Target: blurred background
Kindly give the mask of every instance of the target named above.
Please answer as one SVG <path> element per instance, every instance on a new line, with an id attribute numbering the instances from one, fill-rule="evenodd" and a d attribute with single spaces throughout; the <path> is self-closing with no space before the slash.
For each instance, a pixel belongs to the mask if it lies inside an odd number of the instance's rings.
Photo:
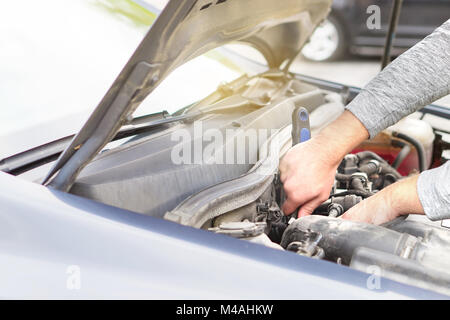
<path id="1" fill-rule="evenodd" d="M 0 5 L 0 158 L 55 139 L 77 132 L 106 92 L 168 0 L 74 0 L 70 1 L 50 0 L 24 0 L 20 1 L 2 1 Z M 393 0 L 335 0 L 329 18 L 316 30 L 298 58 L 291 67 L 291 71 L 352 86 L 363 87 L 381 70 L 381 57 L 388 27 Z M 163 110 L 173 112 L 203 97 L 216 89 L 220 83 L 230 81 L 246 71 L 231 63 L 216 49 L 176 69 L 138 110 L 140 114 L 156 112 Z M 392 53 L 398 55 L 422 39 L 450 17 L 450 0 L 404 0 L 398 25 Z M 265 63 L 257 51 L 244 46 L 232 45 L 226 47 L 251 59 Z M 450 100 L 448 96 L 435 103 L 450 107 Z M 186 78 L 187 74 L 196 76 Z M 9 138 L 15 136 L 14 142 Z"/>
<path id="2" fill-rule="evenodd" d="M 316 30 L 303 50 L 301 55 L 293 65 L 291 71 L 352 86 L 363 87 L 381 70 L 381 61 L 394 0 L 334 0 L 331 13 L 326 21 Z M 450 0 L 403 0 L 392 49 L 393 58 L 413 46 L 450 18 Z M 450 97 L 446 97 L 435 103 L 450 107 Z"/>

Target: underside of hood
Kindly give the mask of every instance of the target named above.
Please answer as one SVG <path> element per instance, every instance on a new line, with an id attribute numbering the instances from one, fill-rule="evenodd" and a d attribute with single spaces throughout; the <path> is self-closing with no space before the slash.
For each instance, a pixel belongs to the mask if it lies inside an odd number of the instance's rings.
<path id="1" fill-rule="evenodd" d="M 313 30 L 328 14 L 332 0 L 170 0 L 102 100 L 83 127 L 60 157 L 43 182 L 60 190 L 68 191 L 81 170 L 114 136 L 122 125 L 126 124 L 139 104 L 177 67 L 194 58 L 210 50 L 232 42 L 241 42 L 251 45 L 261 52 L 267 61 L 269 68 L 279 68 L 283 65 L 287 66 L 297 55 Z"/>
<path id="2" fill-rule="evenodd" d="M 156 61 L 165 63 L 170 62 L 177 66 L 210 50 L 228 43 L 237 41 L 252 45 L 263 54 L 271 68 L 280 67 L 283 63 L 296 57 L 298 53 L 314 29 L 326 16 L 332 1 L 328 0 L 285 0 L 281 1 L 267 0 L 222 0 L 184 1 L 193 4 L 184 6 L 189 11 L 185 13 L 180 12 L 181 16 L 177 15 L 182 6 L 178 0 L 171 0 L 154 26 L 155 38 L 159 37 L 159 44 L 155 51 Z M 169 25 L 174 27 L 167 29 Z"/>

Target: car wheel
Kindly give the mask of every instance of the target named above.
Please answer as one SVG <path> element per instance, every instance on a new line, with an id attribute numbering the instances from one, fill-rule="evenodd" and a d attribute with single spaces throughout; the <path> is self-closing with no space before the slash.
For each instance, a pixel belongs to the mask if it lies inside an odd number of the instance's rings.
<path id="1" fill-rule="evenodd" d="M 347 48 L 344 35 L 345 35 L 343 28 L 339 21 L 334 16 L 329 16 L 322 24 L 318 26 L 311 36 L 308 43 L 303 47 L 302 52 L 303 57 L 307 59 L 307 60 L 320 62 L 325 61 L 334 61 L 343 58 L 347 50 Z"/>

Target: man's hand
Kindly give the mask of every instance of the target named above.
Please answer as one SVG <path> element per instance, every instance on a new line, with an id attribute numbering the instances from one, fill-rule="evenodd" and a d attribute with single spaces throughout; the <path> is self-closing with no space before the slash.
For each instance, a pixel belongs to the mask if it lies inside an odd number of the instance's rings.
<path id="1" fill-rule="evenodd" d="M 341 218 L 354 221 L 364 222 L 379 225 L 392 220 L 399 216 L 406 214 L 424 214 L 424 210 L 420 202 L 417 192 L 417 183 L 418 175 L 417 175 L 397 182 L 387 187 L 348 210 Z"/>
<path id="2" fill-rule="evenodd" d="M 323 151 L 325 147 L 314 138 L 306 142 L 298 144 L 289 150 L 280 163 L 280 178 L 283 183 L 286 196 L 286 200 L 283 205 L 283 213 L 290 214 L 301 205 L 299 212 L 299 217 L 311 214 L 317 206 L 328 199 L 334 180 L 336 170 L 339 164 L 339 160 Z"/>
<path id="3" fill-rule="evenodd" d="M 280 179 L 283 184 L 287 199 L 283 205 L 283 210 L 285 214 L 289 214 L 299 207 L 299 217 L 311 214 L 318 205 L 328 199 L 334 179 L 337 167 L 344 156 L 363 141 L 368 138 L 369 135 L 366 129 L 358 119 L 350 111 L 345 111 L 338 119 L 322 130 L 319 134 L 308 141 L 299 144 L 290 149 L 280 162 Z"/>

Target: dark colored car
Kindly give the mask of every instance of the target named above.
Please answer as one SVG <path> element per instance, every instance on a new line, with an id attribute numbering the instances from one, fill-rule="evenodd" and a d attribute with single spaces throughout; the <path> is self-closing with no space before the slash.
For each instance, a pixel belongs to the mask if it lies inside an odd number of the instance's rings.
<path id="1" fill-rule="evenodd" d="M 330 15 L 314 33 L 309 42 L 303 49 L 303 56 L 309 60 L 318 61 L 326 61 L 337 60 L 349 53 L 361 55 L 381 55 L 382 53 L 390 18 L 393 0 L 335 0 Z M 402 6 L 398 25 L 393 46 L 393 54 L 397 55 L 411 47 L 422 39 L 443 23 L 450 18 L 450 0 L 404 0 Z"/>

